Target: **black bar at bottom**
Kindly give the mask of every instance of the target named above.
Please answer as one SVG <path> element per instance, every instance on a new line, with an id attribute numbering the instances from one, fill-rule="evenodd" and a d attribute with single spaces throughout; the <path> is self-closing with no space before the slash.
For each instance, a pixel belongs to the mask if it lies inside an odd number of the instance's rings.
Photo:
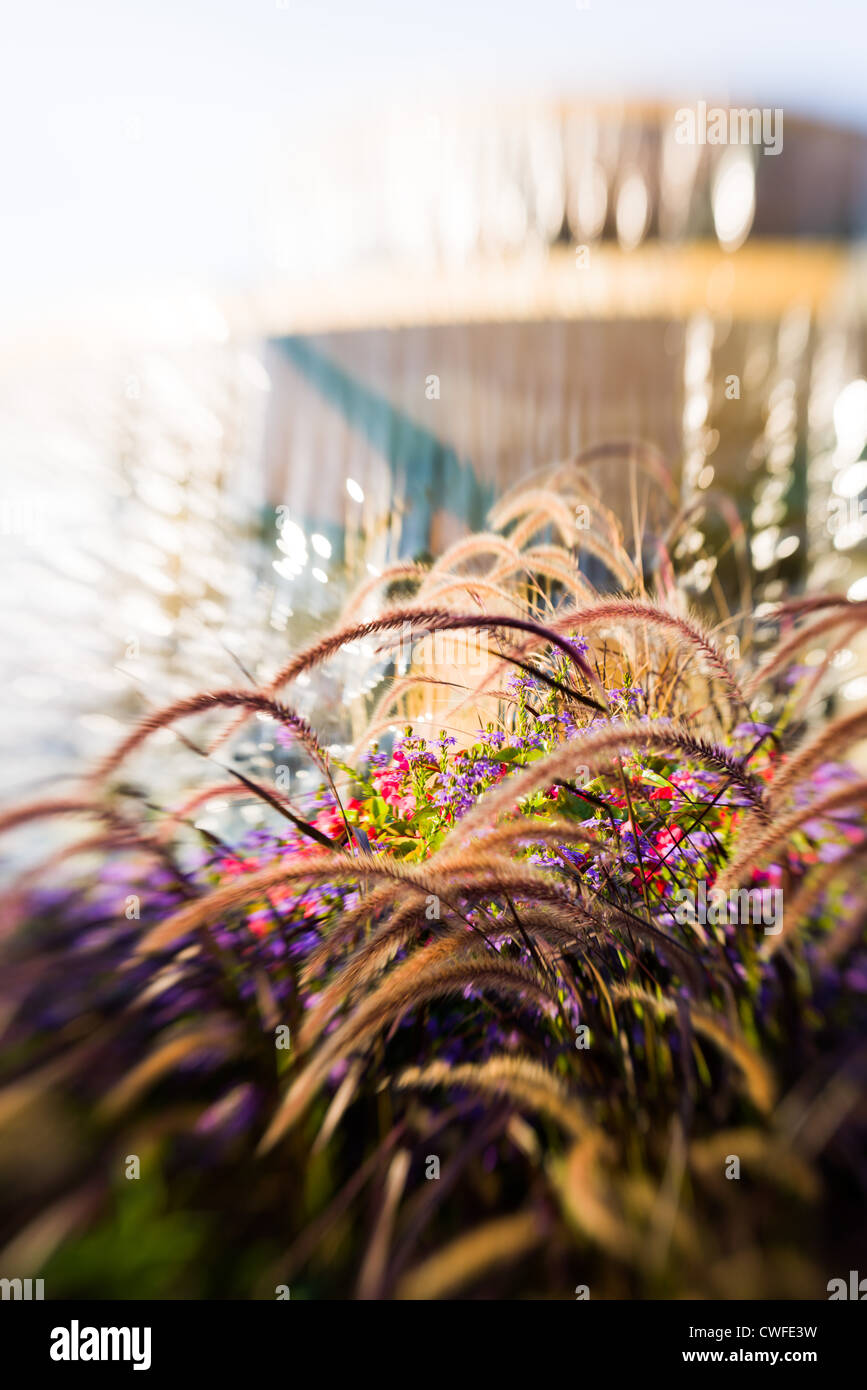
<path id="1" fill-rule="evenodd" d="M 540 1312 L 538 1303 L 510 1304 L 504 1324 L 502 1307 L 450 1303 L 398 1305 L 376 1314 L 369 1304 L 287 1301 L 273 1302 L 0 1302 L 0 1333 L 4 1369 L 48 1373 L 52 1380 L 80 1376 L 184 1373 L 215 1374 L 223 1384 L 233 1376 L 248 1378 L 282 1371 L 293 1380 L 317 1367 L 331 1379 L 344 1356 L 354 1372 L 365 1366 L 372 1375 L 380 1365 L 389 1381 L 398 1373 L 415 1375 L 420 1357 L 427 1380 L 438 1362 L 452 1375 L 458 1361 L 489 1370 L 520 1347 L 522 1363 L 539 1359 L 539 1372 L 548 1377 L 554 1364 L 567 1358 L 583 1379 L 591 1368 L 622 1374 L 634 1371 L 666 1375 L 674 1368 L 701 1372 L 710 1365 L 736 1371 L 742 1366 L 807 1367 L 825 1377 L 838 1371 L 851 1375 L 863 1349 L 867 1318 L 859 1302 L 577 1302 L 569 1307 Z M 417 1338 L 407 1361 L 407 1335 Z"/>

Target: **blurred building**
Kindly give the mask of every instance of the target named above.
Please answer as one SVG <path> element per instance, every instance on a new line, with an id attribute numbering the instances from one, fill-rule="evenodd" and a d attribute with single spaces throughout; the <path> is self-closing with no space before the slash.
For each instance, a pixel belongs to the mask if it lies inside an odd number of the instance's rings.
<path id="1" fill-rule="evenodd" d="M 736 599 L 729 497 L 746 527 L 758 601 L 777 599 L 793 585 L 865 593 L 867 390 L 867 138 L 786 116 L 777 154 L 760 144 L 680 144 L 676 110 L 554 104 L 365 126 L 308 156 L 292 131 L 269 184 L 265 235 L 274 271 L 266 282 L 233 295 L 174 303 L 120 349 L 95 332 L 3 363 L 0 425 L 8 467 L 3 492 L 3 753 L 8 796 L 62 785 L 144 711 L 192 690 L 267 677 L 300 641 L 333 620 L 350 585 L 393 559 L 431 554 L 484 520 L 492 498 L 538 466 L 610 439 L 644 440 L 669 460 L 679 499 L 698 503 L 684 556 L 697 599 L 714 584 Z M 299 697 L 339 740 L 352 674 L 338 670 Z M 166 734 L 157 792 L 168 797 L 197 772 L 191 755 Z M 594 477 L 612 504 L 629 516 L 630 467 L 599 464 Z M 259 726 L 241 749 L 253 767 L 270 763 L 269 730 Z M 854 642 L 843 691 L 863 697 L 865 662 Z M 698 558 L 707 541 L 718 556 L 718 571 Z"/>
<path id="2" fill-rule="evenodd" d="M 863 240 L 867 224 L 867 137 L 774 112 L 733 110 L 728 135 L 756 137 L 757 143 L 711 143 L 712 105 L 703 112 L 705 142 L 682 143 L 686 109 L 563 105 L 408 122 L 341 145 L 325 174 L 288 159 L 285 178 L 276 177 L 272 233 L 275 259 L 285 267 L 328 254 L 329 273 L 279 280 L 252 308 L 274 331 L 267 364 L 274 383 L 264 443 L 269 495 L 288 504 L 298 524 L 331 536 L 339 560 L 342 538 L 362 524 L 375 564 L 435 552 L 469 526 L 480 526 L 492 497 L 540 464 L 612 439 L 641 439 L 669 459 L 682 500 L 704 504 L 688 542 L 699 554 L 706 536 L 720 556 L 718 575 L 701 559 L 692 578 L 697 596 L 717 581 L 736 599 L 730 513 L 720 499 L 732 498 L 747 532 L 759 601 L 779 598 L 791 585 L 849 591 L 864 577 L 865 334 L 867 297 Z M 628 510 L 629 469 L 605 466 L 604 485 L 612 505 Z M 345 490 L 349 475 L 365 496 L 363 516 Z"/>

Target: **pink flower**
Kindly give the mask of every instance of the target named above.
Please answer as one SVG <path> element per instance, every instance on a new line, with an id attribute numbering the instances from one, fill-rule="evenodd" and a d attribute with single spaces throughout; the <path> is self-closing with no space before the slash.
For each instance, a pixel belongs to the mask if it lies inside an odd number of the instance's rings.
<path id="1" fill-rule="evenodd" d="M 373 774 L 373 779 L 383 800 L 395 810 L 402 819 L 410 819 L 416 812 L 416 797 L 412 791 L 406 791 L 404 787 L 405 776 L 389 769 Z M 406 761 L 402 754 L 395 754 L 395 761 L 400 756 L 406 766 Z"/>
<path id="2" fill-rule="evenodd" d="M 244 873 L 255 871 L 261 867 L 260 860 L 253 858 L 244 861 L 232 856 L 227 856 L 218 861 L 218 869 L 229 878 L 234 878 Z"/>
<path id="3" fill-rule="evenodd" d="M 655 837 L 656 847 L 662 856 L 679 843 L 684 833 L 682 827 L 676 826 L 675 827 L 662 829 Z"/>
<path id="4" fill-rule="evenodd" d="M 312 823 L 315 828 L 332 839 L 339 838 L 345 829 L 342 817 L 337 807 L 330 806 L 320 809 Z"/>
<path id="5" fill-rule="evenodd" d="M 398 814 L 401 819 L 409 819 L 416 813 L 416 799 L 413 793 L 401 793 L 399 789 L 395 789 L 383 798 Z"/>

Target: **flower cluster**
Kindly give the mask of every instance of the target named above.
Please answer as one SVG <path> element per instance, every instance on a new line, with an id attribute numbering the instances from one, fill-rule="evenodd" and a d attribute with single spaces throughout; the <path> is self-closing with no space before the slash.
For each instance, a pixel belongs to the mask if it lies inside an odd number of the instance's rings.
<path id="1" fill-rule="evenodd" d="M 738 1132 L 768 1146 L 760 1176 L 775 1171 L 771 1071 L 796 1081 L 792 1059 L 822 1045 L 842 1058 L 865 1021 L 867 954 L 856 942 L 863 906 L 853 880 L 822 873 L 851 870 L 865 844 L 858 774 L 830 757 L 817 758 L 789 788 L 789 833 L 768 839 L 769 801 L 791 765 L 775 727 L 748 720 L 703 739 L 670 719 L 663 737 L 646 675 L 639 685 L 624 664 L 596 686 L 557 655 L 505 682 L 471 726 L 426 737 L 411 725 L 351 766 L 331 759 L 319 786 L 304 796 L 262 799 L 269 827 L 220 838 L 202 829 L 194 851 L 142 834 L 133 857 L 108 858 L 98 875 L 71 891 L 41 889 L 30 906 L 24 997 L 13 1017 L 13 1062 L 36 1076 L 59 1074 L 52 1048 L 72 1050 L 70 1098 L 83 1111 L 133 1115 L 116 1151 L 138 1153 L 140 1133 L 154 1120 L 152 1171 L 180 1174 L 195 1219 L 178 1231 L 157 1190 L 116 1230 L 84 1236 L 85 1258 L 48 1266 L 54 1287 L 87 1297 L 79 1269 L 108 1267 L 111 1286 L 141 1292 L 138 1266 L 124 1283 L 116 1251 L 146 1249 L 152 1232 L 179 1256 L 154 1275 L 155 1296 L 186 1294 L 212 1247 L 231 1251 L 207 1296 L 237 1297 L 274 1284 L 270 1270 L 337 1209 L 368 1169 L 386 1192 L 392 1144 L 407 1156 L 407 1235 L 428 1201 L 417 1158 L 453 1143 L 454 1172 L 471 1171 L 449 1196 L 446 1233 L 476 1220 L 479 1200 L 512 1211 L 514 1193 L 543 1193 L 545 1220 L 590 1200 L 611 1268 L 640 1241 L 621 1236 L 622 1213 L 631 1203 L 637 1228 L 667 1179 L 673 1115 L 701 1136 L 682 1160 L 697 1163 L 705 1137 Z M 755 931 L 724 918 L 682 915 L 683 894 L 705 901 L 736 863 L 740 883 L 807 902 L 805 932 L 782 970 Z M 349 1256 L 337 1273 L 310 1273 L 312 1295 L 356 1288 L 357 1272 Z M 562 1268 L 572 1259 L 573 1221 L 552 1226 Z M 413 1087 L 449 1089 L 442 1111 L 416 1102 Z M 303 1121 L 305 1104 L 315 1109 L 310 1133 L 295 1140 L 279 1124 Z M 719 1225 L 716 1188 L 701 1228 L 705 1242 Z M 569 1190 L 568 1145 L 577 1134 L 576 1190 Z M 690 1172 L 688 1201 L 701 1203 L 701 1171 Z M 587 767 L 582 750 L 590 743 L 606 752 Z M 696 1264 L 676 1287 L 691 1289 L 702 1273 Z M 590 644 L 574 633 L 569 640 L 583 659 Z M 71 1181 L 80 1182 L 81 1164 L 73 1150 Z M 590 1057 L 579 1051 L 584 1033 L 594 1038 Z M 594 1152 L 604 1156 L 606 1172 L 593 1174 Z"/>

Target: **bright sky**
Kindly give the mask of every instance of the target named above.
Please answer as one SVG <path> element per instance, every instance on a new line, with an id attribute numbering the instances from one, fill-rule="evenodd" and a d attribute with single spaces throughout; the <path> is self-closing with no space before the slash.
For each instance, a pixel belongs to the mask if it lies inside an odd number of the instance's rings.
<path id="1" fill-rule="evenodd" d="M 230 283 L 256 276 L 258 249 L 250 227 L 261 204 L 273 141 L 288 130 L 309 150 L 325 122 L 337 128 L 402 102 L 471 101 L 482 94 L 697 98 L 743 100 L 867 127 L 864 0 L 726 0 L 726 4 L 679 0 L 593 0 L 587 12 L 574 0 L 476 0 L 159 0 L 44 0 L 28 5 L 6 1 L 0 55 L 0 290 L 20 296 L 95 283 L 193 273 Z"/>

